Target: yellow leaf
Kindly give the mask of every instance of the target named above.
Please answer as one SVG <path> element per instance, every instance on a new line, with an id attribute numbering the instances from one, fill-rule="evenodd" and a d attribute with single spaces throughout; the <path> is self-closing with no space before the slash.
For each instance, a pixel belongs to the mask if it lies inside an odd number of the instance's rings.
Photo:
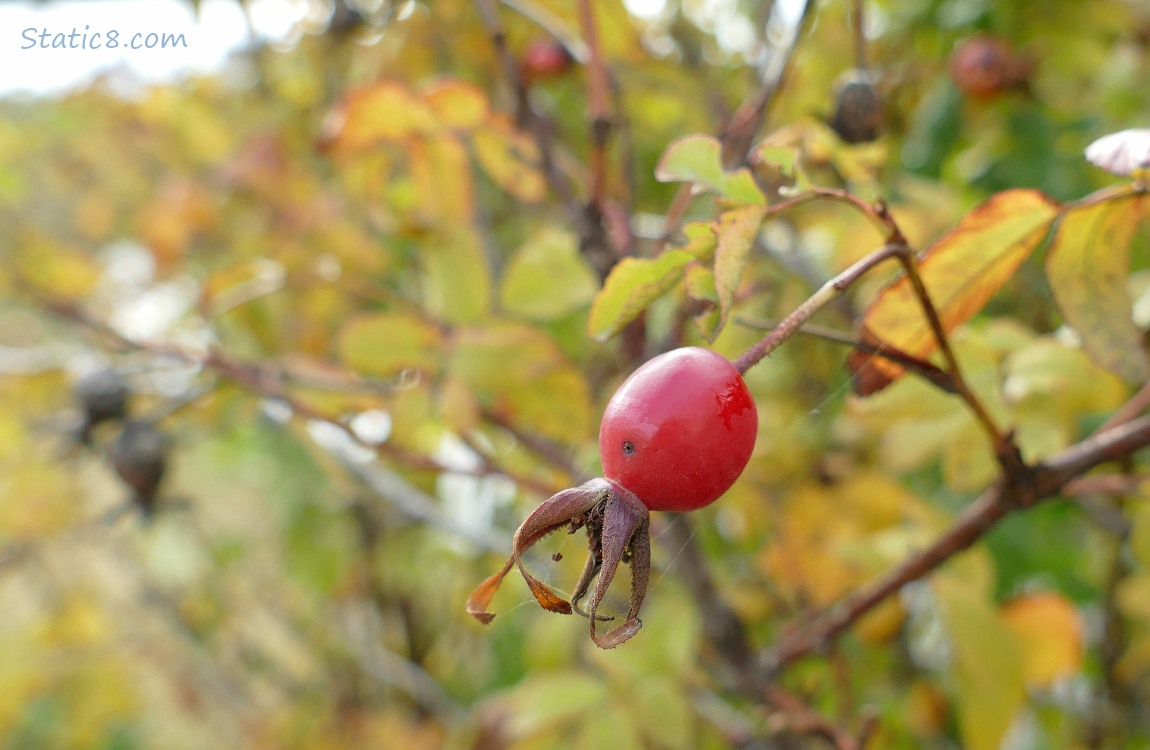
<path id="1" fill-rule="evenodd" d="M 474 182 L 470 164 L 464 145 L 455 137 L 449 134 L 443 136 L 425 139 L 414 139 L 408 142 L 407 151 L 410 162 L 411 177 L 426 220 L 448 225 L 469 224 L 473 218 L 475 206 Z"/>
<path id="2" fill-rule="evenodd" d="M 347 366 L 363 374 L 386 376 L 394 375 L 405 369 L 437 370 L 443 335 L 435 326 L 413 315 L 401 313 L 368 313 L 351 318 L 340 331 L 337 343 L 339 355 Z"/>
<path id="3" fill-rule="evenodd" d="M 536 233 L 528 239 L 511 260 L 503 276 L 500 298 L 504 309 L 530 319 L 543 321 L 557 319 L 591 302 L 598 289 L 598 280 L 579 252 L 577 238 L 567 232 L 549 227 Z"/>
<path id="4" fill-rule="evenodd" d="M 424 99 L 433 111 L 438 122 L 445 127 L 463 130 L 475 129 L 484 123 L 491 114 L 486 94 L 476 85 L 459 80 L 450 78 L 440 80 L 423 94 Z"/>
<path id="5" fill-rule="evenodd" d="M 765 207 L 752 205 L 727 211 L 719 215 L 715 230 L 717 241 L 714 264 L 714 281 L 719 300 L 720 316 L 719 329 L 725 324 L 733 305 L 746 263 L 755 244 L 765 212 Z"/>
<path id="6" fill-rule="evenodd" d="M 1000 750 L 1002 739 L 1025 700 L 1022 657 L 1017 637 L 1004 623 L 980 589 L 972 587 L 962 576 L 951 574 L 936 577 L 932 584 L 940 603 L 942 620 L 952 645 L 959 723 L 964 747 L 970 750 Z"/>
<path id="7" fill-rule="evenodd" d="M 383 142 L 402 142 L 412 137 L 432 133 L 437 129 L 434 111 L 426 103 L 415 96 L 404 86 L 397 83 L 385 82 L 351 91 L 329 115 L 324 124 L 321 142 L 325 148 L 343 152 L 359 150 Z"/>
<path id="8" fill-rule="evenodd" d="M 450 323 L 472 322 L 485 316 L 491 307 L 491 274 L 480 236 L 470 226 L 448 226 L 420 245 L 424 305 L 437 319 Z"/>
<path id="9" fill-rule="evenodd" d="M 1083 657 L 1083 624 L 1073 604 L 1060 595 L 1052 593 L 1036 593 L 1016 597 L 1002 607 L 1002 616 L 1005 623 L 1018 637 L 1022 655 L 1024 679 L 1029 686 L 1049 687 L 1059 678 L 1074 674 L 1081 668 Z"/>
<path id="10" fill-rule="evenodd" d="M 538 167 L 539 153 L 534 141 L 526 134 L 516 130 L 504 118 L 493 118 L 486 127 L 477 130 L 471 138 L 477 162 L 494 183 L 514 197 L 527 202 L 536 202 L 542 199 L 546 192 L 546 182 Z"/>
<path id="11" fill-rule="evenodd" d="M 1031 190 L 1008 190 L 995 195 L 969 212 L 956 227 L 937 240 L 920 257 L 920 272 L 925 286 L 940 316 L 944 330 L 950 331 L 976 314 L 1008 280 L 1044 237 L 1058 210 L 1057 205 L 1041 193 Z M 877 337 L 912 355 L 924 357 L 934 350 L 936 342 L 908 279 L 902 276 L 882 290 L 866 311 L 861 325 Z M 894 378 L 902 369 L 886 360 L 873 359 L 870 365 Z"/>
<path id="12" fill-rule="evenodd" d="M 1132 301 L 1127 290 L 1131 241 L 1140 220 L 1149 206 L 1145 197 L 1124 195 L 1117 199 L 1101 201 L 1068 210 L 1059 223 L 1047 255 L 1047 273 L 1054 297 L 1067 322 L 1081 334 L 1085 349 L 1096 362 L 1131 383 L 1141 383 L 1150 378 L 1150 369 L 1142 342 L 1142 335 L 1132 318 Z"/>

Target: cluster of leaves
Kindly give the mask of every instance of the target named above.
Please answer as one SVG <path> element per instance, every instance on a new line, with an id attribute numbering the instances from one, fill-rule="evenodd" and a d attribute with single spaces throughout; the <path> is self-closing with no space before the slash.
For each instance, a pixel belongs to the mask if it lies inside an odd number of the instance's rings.
<path id="1" fill-rule="evenodd" d="M 1150 694 L 1150 518 L 1135 459 L 1120 468 L 1127 477 L 1006 519 L 978 545 L 871 611 L 827 658 L 806 660 L 778 677 L 791 699 L 767 701 L 739 687 L 694 582 L 701 567 L 757 647 L 765 647 L 933 540 L 1001 470 L 993 445 L 962 400 L 917 375 L 940 357 L 910 280 L 878 270 L 828 307 L 820 321 L 902 359 L 848 352 L 837 344 L 797 337 L 746 374 L 760 411 L 759 445 L 741 481 L 695 520 L 655 516 L 651 588 L 640 636 L 601 654 L 569 620 L 536 612 L 525 589 L 499 593 L 500 620 L 484 631 L 462 613 L 465 595 L 507 550 L 511 530 L 541 497 L 595 473 L 597 416 L 616 386 L 643 358 L 678 343 L 704 343 L 734 358 L 835 274 L 894 238 L 922 251 L 920 271 L 970 391 L 1033 462 L 1086 438 L 1147 381 L 1145 195 L 1088 166 L 1080 152 L 1089 140 L 1148 112 L 1146 18 L 1128 4 L 873 2 L 867 53 L 888 112 L 877 143 L 845 144 L 826 123 L 835 79 L 853 64 L 850 3 L 821 3 L 770 106 L 766 132 L 731 169 L 720 123 L 760 81 L 730 29 L 755 29 L 768 50 L 768 19 L 669 1 L 658 16 L 631 16 L 619 0 L 594 1 L 595 48 L 585 49 L 578 3 L 438 0 L 365 22 L 359 32 L 304 35 L 292 48 L 251 53 L 256 84 L 219 75 L 122 96 L 103 83 L 54 101 L 0 102 L 0 393 L 0 611 L 0 734 L 11 747 L 583 747 L 720 748 L 809 733 L 813 715 L 860 727 L 875 717 L 874 747 L 1122 747 L 1150 741 L 1142 706 Z M 146 524 L 106 518 L 125 493 L 97 452 L 62 453 L 52 414 L 70 406 L 72 375 L 101 359 L 127 374 L 146 414 L 187 401 L 162 419 L 177 448 L 155 517 Z M 1028 84 L 989 101 L 966 98 L 950 77 L 948 50 L 975 29 L 1000 35 L 1036 60 Z M 553 34 L 573 51 L 571 68 L 530 82 L 527 111 L 500 61 Z M 604 147 L 589 124 L 588 91 L 595 56 L 610 67 L 612 136 Z M 550 584 L 579 577 L 574 542 L 551 538 L 538 546 L 572 553 L 531 563 Z M 611 273 L 589 250 L 606 241 Z"/>

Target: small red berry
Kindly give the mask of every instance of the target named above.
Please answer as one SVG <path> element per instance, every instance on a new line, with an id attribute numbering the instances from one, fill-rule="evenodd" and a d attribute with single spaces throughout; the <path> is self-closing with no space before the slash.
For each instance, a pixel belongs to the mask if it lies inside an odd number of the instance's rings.
<path id="1" fill-rule="evenodd" d="M 566 73 L 573 63 L 573 58 L 565 46 L 557 41 L 549 39 L 538 39 L 529 45 L 523 55 L 521 65 L 522 74 L 528 82 L 532 82 L 557 77 Z"/>
<path id="2" fill-rule="evenodd" d="M 655 357 L 636 370 L 614 394 L 605 411 L 600 430 L 600 452 L 605 476 L 633 493 L 651 510 L 687 511 L 706 506 L 722 495 L 738 478 L 751 456 L 757 433 L 757 409 L 739 372 L 727 358 L 705 348 L 690 347 L 677 349 Z"/>
<path id="3" fill-rule="evenodd" d="M 993 98 L 1005 91 L 1024 87 L 1033 67 L 1032 61 L 1020 56 L 1002 39 L 987 35 L 977 35 L 965 39 L 957 45 L 950 59 L 950 73 L 958 89 L 972 99 L 985 100 Z"/>

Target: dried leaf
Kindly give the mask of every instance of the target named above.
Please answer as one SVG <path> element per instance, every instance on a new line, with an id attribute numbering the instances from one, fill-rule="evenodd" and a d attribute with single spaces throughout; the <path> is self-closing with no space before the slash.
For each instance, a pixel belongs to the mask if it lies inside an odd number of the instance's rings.
<path id="1" fill-rule="evenodd" d="M 495 617 L 488 610 L 491 599 L 513 564 L 517 566 L 537 602 L 546 610 L 562 614 L 578 612 L 589 617 L 591 637 L 600 648 L 613 648 L 633 636 L 641 627 L 638 614 L 646 593 L 650 571 L 649 513 L 640 500 L 631 492 L 609 480 L 596 478 L 578 487 L 562 491 L 548 498 L 527 517 L 514 536 L 512 555 L 502 569 L 481 583 L 467 600 L 467 612 L 482 622 L 489 623 Z M 525 570 L 521 555 L 546 535 L 563 528 L 575 528 L 586 527 L 590 540 L 591 553 L 570 602 Z M 619 565 L 628 561 L 632 566 L 632 589 L 627 621 L 602 635 L 597 634 L 597 621 L 613 619 L 599 615 L 597 611 Z M 589 612 L 585 613 L 577 606 L 596 574 L 600 576 L 591 598 Z"/>

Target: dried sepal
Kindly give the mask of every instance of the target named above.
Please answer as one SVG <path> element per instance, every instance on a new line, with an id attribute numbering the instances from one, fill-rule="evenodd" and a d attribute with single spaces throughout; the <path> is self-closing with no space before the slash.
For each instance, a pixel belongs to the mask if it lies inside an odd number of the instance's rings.
<path id="1" fill-rule="evenodd" d="M 649 513 L 638 497 L 616 483 L 612 483 L 614 490 L 605 507 L 599 543 L 600 557 L 600 574 L 589 604 L 590 634 L 596 644 L 605 649 L 615 647 L 636 634 L 642 625 L 637 616 L 646 593 L 650 567 Z M 619 563 L 630 562 L 632 569 L 632 583 L 631 598 L 626 621 L 601 636 L 596 632 L 597 610 L 611 583 Z"/>
<path id="2" fill-rule="evenodd" d="M 577 487 L 564 490 L 552 496 L 535 509 L 524 521 L 514 535 L 512 554 L 500 571 L 483 581 L 472 593 L 467 602 L 467 613 L 488 624 L 495 616 L 486 610 L 503 579 L 513 566 L 518 567 L 539 604 L 550 611 L 567 614 L 572 612 L 570 603 L 528 573 L 523 566 L 520 556 L 531 546 L 548 534 L 573 524 L 581 525 L 583 519 L 594 508 L 606 500 L 611 491 L 608 481 L 598 478 Z"/>
<path id="3" fill-rule="evenodd" d="M 500 570 L 479 585 L 467 600 L 467 612 L 482 622 L 489 623 L 495 615 L 486 610 L 503 579 L 513 566 L 518 567 L 538 603 L 549 611 L 566 614 L 574 611 L 589 618 L 591 638 L 600 648 L 613 648 L 633 636 L 642 627 L 638 615 L 646 593 L 650 570 L 649 512 L 637 496 L 616 483 L 602 478 L 596 478 L 578 487 L 562 491 L 545 501 L 528 516 L 514 536 L 512 555 Z M 521 559 L 523 553 L 546 535 L 563 528 L 574 531 L 581 527 L 585 527 L 589 541 L 589 557 L 569 602 L 525 570 Z M 626 621 L 601 636 L 595 623 L 614 619 L 597 613 L 620 563 L 632 565 L 631 597 Z M 589 591 L 597 575 L 599 579 L 591 593 L 588 612 L 581 609 L 578 603 Z"/>

